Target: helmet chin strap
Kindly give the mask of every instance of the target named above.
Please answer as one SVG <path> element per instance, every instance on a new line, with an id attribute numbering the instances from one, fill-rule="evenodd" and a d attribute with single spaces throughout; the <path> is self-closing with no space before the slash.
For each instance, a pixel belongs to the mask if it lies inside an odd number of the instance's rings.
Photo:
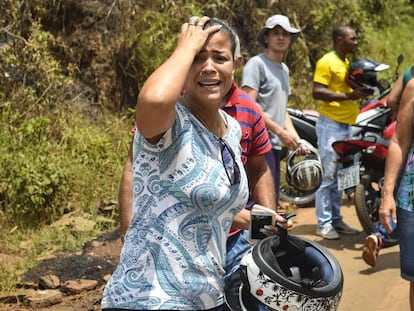
<path id="1" fill-rule="evenodd" d="M 239 288 L 239 300 L 241 308 L 242 311 L 248 311 L 246 307 L 243 302 L 243 284 L 242 282 Z"/>

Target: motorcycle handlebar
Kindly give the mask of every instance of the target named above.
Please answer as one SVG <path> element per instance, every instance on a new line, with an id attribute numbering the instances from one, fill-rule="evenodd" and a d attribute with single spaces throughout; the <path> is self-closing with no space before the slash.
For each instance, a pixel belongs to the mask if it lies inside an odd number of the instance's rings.
<path id="1" fill-rule="evenodd" d="M 360 103 L 360 109 L 364 108 L 366 106 L 371 103 L 378 101 L 386 97 L 390 92 L 392 88 L 390 87 L 386 89 L 383 92 L 376 96 L 372 98 L 364 100 Z"/>

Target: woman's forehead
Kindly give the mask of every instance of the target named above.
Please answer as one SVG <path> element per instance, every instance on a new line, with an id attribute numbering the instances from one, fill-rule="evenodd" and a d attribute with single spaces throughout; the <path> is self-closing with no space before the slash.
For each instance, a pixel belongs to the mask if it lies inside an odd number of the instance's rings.
<path id="1" fill-rule="evenodd" d="M 220 31 L 210 36 L 206 43 L 202 49 L 202 51 L 204 50 L 208 50 L 223 51 L 221 52 L 227 51 L 232 52 L 232 43 L 230 38 L 228 34 Z"/>

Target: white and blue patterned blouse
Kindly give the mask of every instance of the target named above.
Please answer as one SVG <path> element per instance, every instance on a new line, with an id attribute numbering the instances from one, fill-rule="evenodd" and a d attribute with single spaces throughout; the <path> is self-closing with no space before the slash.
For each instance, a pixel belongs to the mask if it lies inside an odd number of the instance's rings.
<path id="1" fill-rule="evenodd" d="M 227 125 L 227 132 L 223 138 L 233 150 L 241 174 L 239 183 L 231 185 L 222 160 L 220 139 L 207 130 L 183 105 L 177 103 L 175 124 L 157 144 L 150 144 L 138 134 L 134 139 L 133 170 L 133 206 L 134 212 L 121 254 L 120 262 L 106 286 L 102 301 L 102 308 L 121 308 L 135 310 L 204 310 L 223 305 L 223 279 L 227 237 L 233 217 L 245 206 L 248 196 L 248 187 L 247 180 L 240 157 L 240 144 L 241 130 L 237 121 L 223 112 Z"/>

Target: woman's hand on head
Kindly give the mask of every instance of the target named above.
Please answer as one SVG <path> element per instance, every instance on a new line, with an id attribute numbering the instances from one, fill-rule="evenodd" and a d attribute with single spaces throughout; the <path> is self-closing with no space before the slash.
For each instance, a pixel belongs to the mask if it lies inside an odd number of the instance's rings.
<path id="1" fill-rule="evenodd" d="M 205 25 L 209 23 L 210 18 L 206 16 L 200 17 L 196 16 L 192 16 L 189 21 L 183 24 L 181 28 L 181 33 L 179 41 L 176 47 L 184 47 L 187 49 L 193 49 L 196 55 L 200 51 L 208 39 L 210 35 L 220 30 L 221 26 L 219 25 L 215 25 L 210 27 Z"/>

